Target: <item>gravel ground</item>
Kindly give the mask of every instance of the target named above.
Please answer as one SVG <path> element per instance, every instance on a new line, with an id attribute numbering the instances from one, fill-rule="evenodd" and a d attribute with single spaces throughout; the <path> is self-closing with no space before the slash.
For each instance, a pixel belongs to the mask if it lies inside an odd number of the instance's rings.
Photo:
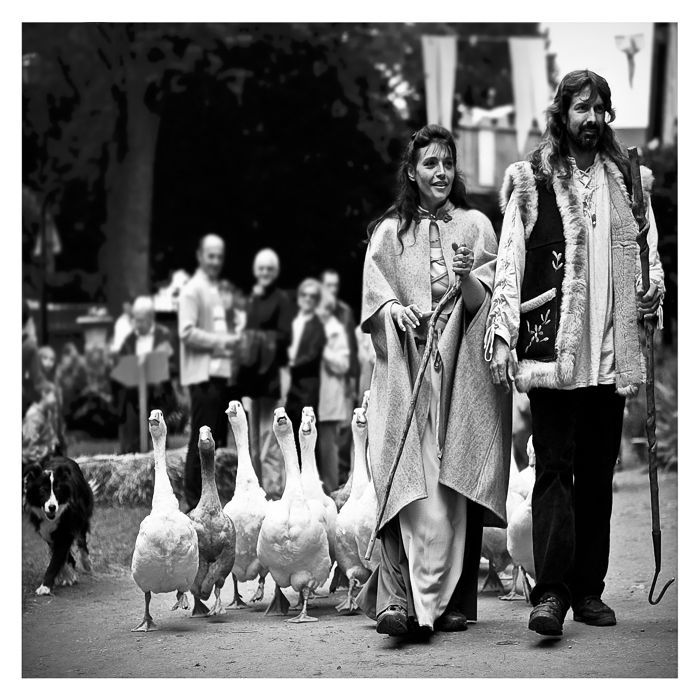
<path id="1" fill-rule="evenodd" d="M 23 613 L 22 665 L 24 677 L 624 677 L 677 677 L 677 585 L 672 586 L 661 604 L 652 608 L 646 600 L 653 570 L 648 483 L 643 471 L 618 474 L 613 519 L 613 543 L 605 599 L 617 612 L 618 626 L 610 628 L 595 628 L 574 622 L 569 613 L 562 639 L 546 639 L 526 630 L 529 608 L 524 601 L 504 602 L 491 595 L 480 596 L 479 621 L 463 633 L 436 634 L 425 644 L 404 644 L 375 633 L 372 621 L 362 615 L 342 617 L 334 609 L 346 591 L 316 600 L 310 613 L 320 618 L 317 624 L 289 625 L 281 617 L 266 617 L 263 613 L 274 588 L 270 577 L 264 601 L 242 611 L 230 611 L 222 617 L 191 619 L 185 611 L 170 612 L 174 594 L 155 595 L 150 608 L 159 629 L 147 634 L 129 632 L 143 617 L 143 595 L 127 573 L 83 575 L 77 586 L 59 589 L 55 597 L 27 599 Z M 677 476 L 660 474 L 663 545 L 663 580 L 677 573 Z M 253 582 L 240 585 L 244 599 L 248 599 L 256 586 Z M 227 604 L 233 595 L 230 579 L 223 592 Z"/>

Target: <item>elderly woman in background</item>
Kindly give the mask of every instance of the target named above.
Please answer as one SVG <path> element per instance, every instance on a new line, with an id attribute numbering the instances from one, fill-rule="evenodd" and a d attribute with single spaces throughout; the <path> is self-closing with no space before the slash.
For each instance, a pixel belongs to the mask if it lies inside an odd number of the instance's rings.
<path id="1" fill-rule="evenodd" d="M 292 422 L 295 438 L 298 442 L 297 432 L 301 421 L 302 409 L 309 405 L 318 414 L 321 365 L 324 348 L 326 344 L 326 337 L 323 324 L 317 313 L 322 291 L 321 283 L 313 278 L 307 278 L 298 286 L 297 297 L 298 311 L 292 323 L 292 337 L 288 352 L 290 372 L 290 384 L 285 403 L 285 409 Z"/>
<path id="2" fill-rule="evenodd" d="M 280 268 L 279 258 L 274 250 L 266 248 L 258 251 L 253 264 L 253 272 L 256 282 L 249 297 L 245 314 L 245 326 L 237 356 L 238 366 L 237 389 L 249 414 L 249 428 L 251 456 L 258 479 L 262 483 L 261 448 L 265 441 L 264 434 L 271 430 L 273 411 L 282 402 L 281 370 L 287 363 L 287 352 L 291 337 L 291 319 L 294 313 L 292 304 L 287 296 L 277 285 Z"/>
<path id="3" fill-rule="evenodd" d="M 509 458 L 510 406 L 506 393 L 493 390 L 488 364 L 483 359 L 482 344 L 493 285 L 497 245 L 492 225 L 485 215 L 468 207 L 465 185 L 456 168 L 456 147 L 451 134 L 441 126 L 428 125 L 412 135 L 398 172 L 398 195 L 393 205 L 368 228 L 369 240 L 364 266 L 361 328 L 370 334 L 377 354 L 368 407 L 369 450 L 379 502 L 386 493 L 389 470 L 398 449 L 417 371 L 427 346 L 427 325 L 437 304 L 451 286 L 458 283 L 460 292 L 436 319 L 436 336 L 412 421 L 380 527 L 380 563 L 356 601 L 377 623 L 377 632 L 394 636 L 466 629 L 468 620 L 476 620 L 476 598 L 483 522 L 504 527 Z"/>
<path id="4" fill-rule="evenodd" d="M 325 486 L 329 493 L 338 488 L 339 438 L 339 430 L 342 423 L 350 420 L 350 413 L 346 390 L 347 375 L 350 368 L 350 346 L 346 331 L 343 325 L 333 312 L 336 304 L 335 299 L 324 290 L 318 310 L 319 317 L 323 323 L 326 341 L 323 351 L 321 366 L 318 412 L 318 436 L 319 472 Z"/>

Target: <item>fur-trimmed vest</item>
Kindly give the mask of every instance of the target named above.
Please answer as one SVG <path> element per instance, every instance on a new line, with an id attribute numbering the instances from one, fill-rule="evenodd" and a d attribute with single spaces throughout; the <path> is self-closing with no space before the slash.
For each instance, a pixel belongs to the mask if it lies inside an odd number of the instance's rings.
<path id="1" fill-rule="evenodd" d="M 559 388 L 569 385 L 573 379 L 577 352 L 581 344 L 585 316 L 588 304 L 587 231 L 581 199 L 573 180 L 563 172 L 554 175 L 552 191 L 535 179 L 529 162 L 518 162 L 508 167 L 501 195 L 503 210 L 511 196 L 515 198 L 524 228 L 526 256 L 521 291 L 521 325 L 516 348 L 519 364 L 515 384 L 521 392 L 536 387 Z M 611 258 L 613 290 L 613 319 L 616 387 L 619 394 L 630 396 L 635 394 L 643 380 L 643 366 L 636 310 L 636 278 L 639 250 L 636 241 L 638 226 L 632 214 L 630 200 L 622 175 L 613 162 L 603 156 L 610 196 Z"/>

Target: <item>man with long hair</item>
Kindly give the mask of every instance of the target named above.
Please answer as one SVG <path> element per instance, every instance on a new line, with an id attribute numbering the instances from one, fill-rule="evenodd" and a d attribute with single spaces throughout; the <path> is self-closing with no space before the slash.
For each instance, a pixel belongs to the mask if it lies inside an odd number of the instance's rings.
<path id="1" fill-rule="evenodd" d="M 637 319 L 660 314 L 665 282 L 657 250 L 657 231 L 649 200 L 650 172 L 643 168 L 650 254 L 650 289 L 642 295 L 636 221 L 630 207 L 630 165 L 610 125 L 615 118 L 608 81 L 590 70 L 579 70 L 565 75 L 547 112 L 547 128 L 542 141 L 527 160 L 508 167 L 500 199 L 505 212 L 499 250 L 495 286 L 485 340 L 485 359 L 490 362 L 492 381 L 510 391 L 511 381 L 530 397 L 537 477 L 532 499 L 536 585 L 533 591 L 529 629 L 544 635 L 561 635 L 567 610 L 572 606 L 574 620 L 597 626 L 616 625 L 615 612 L 601 600 L 609 557 L 613 470 L 620 445 L 625 397 L 635 395 L 644 378 Z"/>

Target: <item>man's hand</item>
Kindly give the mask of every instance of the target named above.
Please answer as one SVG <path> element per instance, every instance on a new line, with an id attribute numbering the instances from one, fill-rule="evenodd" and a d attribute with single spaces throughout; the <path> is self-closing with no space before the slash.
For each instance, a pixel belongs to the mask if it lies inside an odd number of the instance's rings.
<path id="1" fill-rule="evenodd" d="M 474 261 L 474 253 L 465 245 L 456 246 L 458 245 L 454 243 L 452 245 L 455 254 L 452 261 L 452 268 L 457 278 L 461 281 L 469 275 L 473 267 Z"/>
<path id="2" fill-rule="evenodd" d="M 650 282 L 649 290 L 643 296 L 641 292 L 637 292 L 637 305 L 638 317 L 641 319 L 652 319 L 655 315 L 658 309 L 661 299 L 661 292 L 654 282 Z"/>
<path id="3" fill-rule="evenodd" d="M 417 328 L 423 315 L 416 304 L 412 304 L 406 307 L 403 306 L 397 302 L 394 302 L 390 309 L 390 313 L 393 320 L 397 324 L 401 331 L 406 331 L 406 325 Z"/>
<path id="4" fill-rule="evenodd" d="M 496 336 L 494 342 L 494 347 L 493 356 L 490 364 L 490 368 L 493 384 L 502 386 L 508 394 L 511 390 L 511 385 L 514 380 L 515 374 L 517 370 L 517 363 L 511 352 L 509 345 L 500 337 Z"/>

